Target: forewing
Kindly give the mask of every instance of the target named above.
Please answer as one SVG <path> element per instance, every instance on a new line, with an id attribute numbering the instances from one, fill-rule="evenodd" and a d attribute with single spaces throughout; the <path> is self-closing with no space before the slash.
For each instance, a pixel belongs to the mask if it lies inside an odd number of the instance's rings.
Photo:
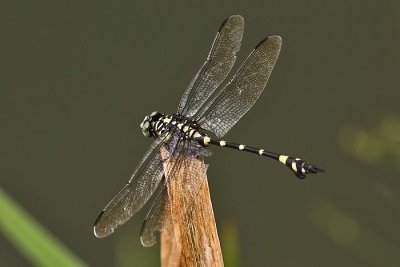
<path id="1" fill-rule="evenodd" d="M 100 238 L 112 234 L 117 227 L 123 224 L 142 208 L 153 194 L 160 182 L 164 173 L 163 166 L 163 160 L 160 154 L 160 150 L 162 147 L 171 152 L 176 145 L 178 138 L 176 138 L 175 133 L 169 133 L 156 139 L 150 147 L 128 182 L 111 201 L 99 215 L 94 225 L 94 232 L 95 236 Z"/>
<path id="2" fill-rule="evenodd" d="M 205 62 L 192 80 L 181 98 L 178 109 L 178 113 L 188 117 L 194 115 L 226 77 L 228 75 L 234 64 L 236 59 L 236 53 L 239 51 L 244 29 L 244 18 L 238 15 L 234 15 L 227 18 L 220 27 L 215 38 L 210 51 Z"/>
<path id="3" fill-rule="evenodd" d="M 264 89 L 270 76 L 280 52 L 282 41 L 280 36 L 270 36 L 259 43 L 254 49 L 229 83 L 193 117 L 200 123 L 201 127 L 214 133 L 219 138 L 223 137 L 240 119 L 254 104 Z"/>

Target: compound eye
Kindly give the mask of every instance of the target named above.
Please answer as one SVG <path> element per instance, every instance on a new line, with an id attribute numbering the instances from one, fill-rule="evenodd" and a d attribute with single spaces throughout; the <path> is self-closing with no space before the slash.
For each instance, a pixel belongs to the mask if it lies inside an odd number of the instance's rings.
<path id="1" fill-rule="evenodd" d="M 145 120 L 142 124 L 142 132 L 145 137 L 149 137 L 150 136 L 149 127 L 150 124 L 149 121 Z"/>
<path id="2" fill-rule="evenodd" d="M 150 135 L 149 131 L 143 129 L 142 132 L 145 137 L 150 137 Z"/>
<path id="3" fill-rule="evenodd" d="M 140 128 L 143 128 L 145 123 L 145 122 L 149 120 L 149 116 L 145 116 L 145 117 L 140 125 Z"/>

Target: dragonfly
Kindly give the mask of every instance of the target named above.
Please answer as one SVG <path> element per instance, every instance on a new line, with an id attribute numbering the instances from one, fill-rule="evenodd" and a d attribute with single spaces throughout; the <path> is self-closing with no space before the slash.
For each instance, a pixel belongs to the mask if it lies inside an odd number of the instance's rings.
<path id="1" fill-rule="evenodd" d="M 229 74 L 236 60 L 237 54 L 240 48 L 244 30 L 244 18 L 239 15 L 233 15 L 224 20 L 214 39 L 206 60 L 189 84 L 180 100 L 177 112 L 173 114 L 165 114 L 155 111 L 145 117 L 140 125 L 143 135 L 155 139 L 149 148 L 126 184 L 107 205 L 97 218 L 94 225 L 94 233 L 96 237 L 101 238 L 110 235 L 120 226 L 126 222 L 140 210 L 152 199 L 153 203 L 142 226 L 141 235 L 141 241 L 144 246 L 151 246 L 156 243 L 153 232 L 162 230 L 165 223 L 165 206 L 169 204 L 166 195 L 168 178 L 179 172 L 186 173 L 191 179 L 188 183 L 195 191 L 198 187 L 196 179 L 196 169 L 191 166 L 196 158 L 210 155 L 208 147 L 213 145 L 252 153 L 274 159 L 286 166 L 301 180 L 308 174 L 323 172 L 321 168 L 299 158 L 285 155 L 246 145 L 227 141 L 222 139 L 229 131 L 255 103 L 266 86 L 281 50 L 282 40 L 280 36 L 269 36 L 258 43 L 236 73 L 225 85 L 221 85 Z M 165 159 L 160 151 L 166 151 L 170 158 L 174 159 L 170 168 L 166 172 L 163 166 Z"/>

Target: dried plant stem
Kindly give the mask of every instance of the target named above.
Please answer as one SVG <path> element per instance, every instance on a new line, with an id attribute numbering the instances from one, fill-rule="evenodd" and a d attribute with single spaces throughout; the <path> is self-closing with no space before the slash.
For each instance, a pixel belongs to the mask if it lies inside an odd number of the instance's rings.
<path id="1" fill-rule="evenodd" d="M 173 177 L 167 177 L 168 196 L 169 202 L 167 207 L 169 210 L 172 226 L 164 228 L 161 234 L 161 266 L 168 267 L 214 266 L 219 267 L 223 266 L 223 260 L 214 216 L 210 196 L 206 173 L 206 167 L 202 157 L 196 158 L 187 157 L 184 162 L 184 166 L 191 166 L 191 170 L 187 171 L 184 167 L 178 172 L 172 172 Z M 197 179 L 196 182 L 199 186 L 192 191 L 185 189 L 189 188 L 193 181 L 190 179 Z M 163 166 L 167 172 L 169 163 L 167 159 Z M 162 152 L 163 157 L 166 155 L 164 150 Z"/>

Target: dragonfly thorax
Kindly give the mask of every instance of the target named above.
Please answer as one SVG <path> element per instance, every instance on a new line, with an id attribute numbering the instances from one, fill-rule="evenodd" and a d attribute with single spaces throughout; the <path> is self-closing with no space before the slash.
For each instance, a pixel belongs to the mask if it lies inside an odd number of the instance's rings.
<path id="1" fill-rule="evenodd" d="M 179 134 L 180 139 L 187 139 L 196 140 L 199 144 L 203 146 L 207 146 L 210 139 L 202 130 L 196 121 L 190 119 L 183 116 L 179 114 L 166 115 L 155 111 L 149 115 L 145 117 L 143 121 L 140 125 L 143 135 L 147 137 L 152 137 L 157 138 L 165 133 L 174 131 Z"/>

